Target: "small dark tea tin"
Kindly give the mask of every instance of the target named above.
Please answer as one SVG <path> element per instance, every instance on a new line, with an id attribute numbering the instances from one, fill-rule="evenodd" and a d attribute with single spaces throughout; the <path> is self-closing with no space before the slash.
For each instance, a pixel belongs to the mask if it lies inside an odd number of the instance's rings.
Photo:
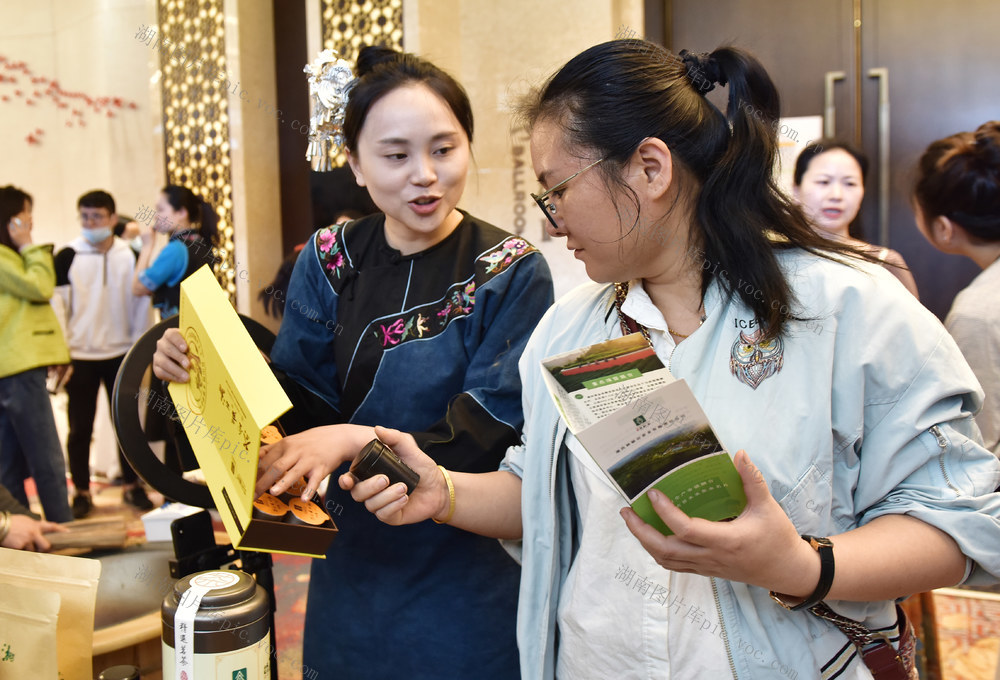
<path id="1" fill-rule="evenodd" d="M 300 498 L 293 498 L 288 504 L 290 511 L 288 515 L 283 519 L 285 523 L 309 526 L 321 526 L 330 522 L 330 518 L 319 506 L 312 502 L 308 501 L 304 501 Z"/>
<path id="2" fill-rule="evenodd" d="M 366 480 L 378 474 L 385 474 L 389 479 L 390 485 L 401 482 L 406 484 L 408 495 L 413 492 L 419 481 L 419 475 L 408 466 L 386 445 L 375 438 L 362 449 L 352 464 L 349 471 L 352 476 L 358 481 Z"/>
<path id="3" fill-rule="evenodd" d="M 283 521 L 289 511 L 288 506 L 281 500 L 268 493 L 264 493 L 253 502 L 252 518 L 279 522 Z"/>

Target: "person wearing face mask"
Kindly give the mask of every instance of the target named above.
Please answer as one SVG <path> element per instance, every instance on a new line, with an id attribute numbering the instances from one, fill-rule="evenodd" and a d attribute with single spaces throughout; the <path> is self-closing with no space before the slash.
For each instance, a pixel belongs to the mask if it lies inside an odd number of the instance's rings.
<path id="1" fill-rule="evenodd" d="M 859 212 L 864 195 L 864 184 L 869 162 L 863 153 L 848 143 L 835 140 L 820 140 L 806 146 L 797 158 L 793 178 L 793 196 L 800 205 L 816 231 L 824 237 L 846 242 L 869 252 L 915 296 L 919 299 L 916 283 L 902 256 L 894 250 L 869 244 L 862 240 L 856 218 Z"/>
<path id="2" fill-rule="evenodd" d="M 61 328 L 48 301 L 52 297 L 55 281 L 51 244 L 33 244 L 32 197 L 15 186 L 0 187 L 0 336 L 0 444 L 0 484 L 7 488 L 21 506 L 29 506 L 24 483 L 29 476 L 33 479 L 47 521 L 68 522 L 71 516 L 66 490 L 66 470 L 46 385 L 46 366 L 62 382 L 68 371 L 70 358 Z"/>
<path id="3" fill-rule="evenodd" d="M 118 221 L 114 198 L 105 191 L 95 190 L 82 195 L 77 202 L 82 235 L 57 253 L 55 259 L 57 303 L 70 351 L 74 373 L 66 385 L 68 400 L 69 430 L 67 448 L 71 474 L 76 492 L 72 505 L 74 518 L 79 519 L 88 515 L 93 507 L 90 491 L 90 448 L 99 387 L 103 383 L 110 403 L 116 375 L 126 352 L 151 324 L 151 309 L 148 299 L 133 294 L 131 286 L 137 257 L 127 242 L 115 236 L 113 230 Z M 119 457 L 122 473 L 124 502 L 140 510 L 150 510 L 152 506 L 135 473 L 119 449 Z"/>

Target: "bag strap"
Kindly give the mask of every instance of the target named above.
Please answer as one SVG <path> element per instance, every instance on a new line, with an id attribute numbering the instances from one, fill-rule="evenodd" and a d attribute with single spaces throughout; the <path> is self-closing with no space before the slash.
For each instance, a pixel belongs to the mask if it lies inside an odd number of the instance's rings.
<path id="1" fill-rule="evenodd" d="M 808 610 L 815 615 L 835 625 L 853 644 L 876 680 L 913 680 L 917 678 L 915 667 L 915 645 L 913 628 L 902 609 L 896 604 L 897 621 L 900 632 L 899 646 L 898 650 L 892 646 L 890 639 L 885 633 L 873 632 L 861 623 L 838 614 L 821 602 Z"/>
<path id="2" fill-rule="evenodd" d="M 622 334 L 626 335 L 637 332 L 641 333 L 647 341 L 651 342 L 648 330 L 631 317 L 622 311 L 622 305 L 629 291 L 629 282 L 622 283 L 614 283 L 614 302 L 618 315 Z"/>

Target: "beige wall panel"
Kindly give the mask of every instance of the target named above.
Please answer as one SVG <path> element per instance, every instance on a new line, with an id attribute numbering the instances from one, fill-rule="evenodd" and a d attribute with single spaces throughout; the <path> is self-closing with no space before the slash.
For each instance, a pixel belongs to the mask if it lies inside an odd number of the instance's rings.
<path id="1" fill-rule="evenodd" d="M 555 275 L 557 296 L 587 279 L 582 266 L 566 251 L 564 239 L 545 240 L 543 225 L 546 219 L 527 193 L 539 189 L 530 161 L 526 130 L 512 128 L 511 103 L 532 86 L 540 84 L 566 61 L 588 47 L 613 38 L 622 24 L 642 33 L 642 4 L 636 0 L 580 0 L 571 2 L 548 0 L 405 0 L 404 5 L 404 43 L 407 50 L 418 53 L 453 74 L 467 90 L 472 101 L 477 135 L 473 147 L 475 162 L 461 207 L 509 231 L 519 232 L 544 252 Z"/>
<path id="2" fill-rule="evenodd" d="M 280 119 L 277 112 L 274 61 L 273 17 L 269 3 L 249 3 L 230 0 L 226 2 L 226 59 L 229 71 L 238 78 L 238 91 L 228 96 L 233 192 L 233 213 L 237 302 L 238 310 L 264 323 L 276 331 L 279 324 L 265 314 L 256 294 L 273 278 L 282 260 L 282 251 L 277 138 Z"/>
<path id="3" fill-rule="evenodd" d="M 0 94 L 9 96 L 9 101 L 0 101 L 0 183 L 20 186 L 34 196 L 36 242 L 53 242 L 60 247 L 80 233 L 75 208 L 77 197 L 89 190 L 102 187 L 113 194 L 121 212 L 135 214 L 142 204 L 152 205 L 163 180 L 163 156 L 159 125 L 159 94 L 155 84 L 158 53 L 134 38 L 141 25 L 155 23 L 155 5 L 145 1 L 54 0 L 49 2 L 0 2 L 0 54 L 11 61 L 25 61 L 33 76 L 56 80 L 66 92 L 82 92 L 94 98 L 119 97 L 136 103 L 137 109 L 111 107 L 114 118 L 66 98 L 71 108 L 59 109 L 52 98 L 44 96 L 45 84 L 31 84 L 28 75 L 0 67 L 0 73 L 20 79 L 16 86 L 0 82 Z M 73 108 L 83 108 L 85 126 L 66 126 Z M 26 135 L 41 128 L 40 144 L 27 144 Z M 13 89 L 21 89 L 25 96 L 12 96 Z M 40 87 L 42 97 L 28 96 Z M 32 107 L 25 104 L 28 98 L 37 101 Z"/>

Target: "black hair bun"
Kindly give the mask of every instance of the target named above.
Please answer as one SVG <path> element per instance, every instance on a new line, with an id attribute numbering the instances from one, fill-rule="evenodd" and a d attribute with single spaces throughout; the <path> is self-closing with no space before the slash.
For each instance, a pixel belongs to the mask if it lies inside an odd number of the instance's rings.
<path id="1" fill-rule="evenodd" d="M 983 165 L 984 169 L 990 169 L 995 174 L 1000 172 L 1000 121 L 990 121 L 982 125 L 976 130 L 974 147 L 976 159 Z"/>
<path id="2" fill-rule="evenodd" d="M 393 62 L 399 60 L 403 54 L 391 48 L 380 45 L 364 46 L 359 52 L 356 65 L 356 77 L 362 77 L 372 71 L 380 64 Z"/>

